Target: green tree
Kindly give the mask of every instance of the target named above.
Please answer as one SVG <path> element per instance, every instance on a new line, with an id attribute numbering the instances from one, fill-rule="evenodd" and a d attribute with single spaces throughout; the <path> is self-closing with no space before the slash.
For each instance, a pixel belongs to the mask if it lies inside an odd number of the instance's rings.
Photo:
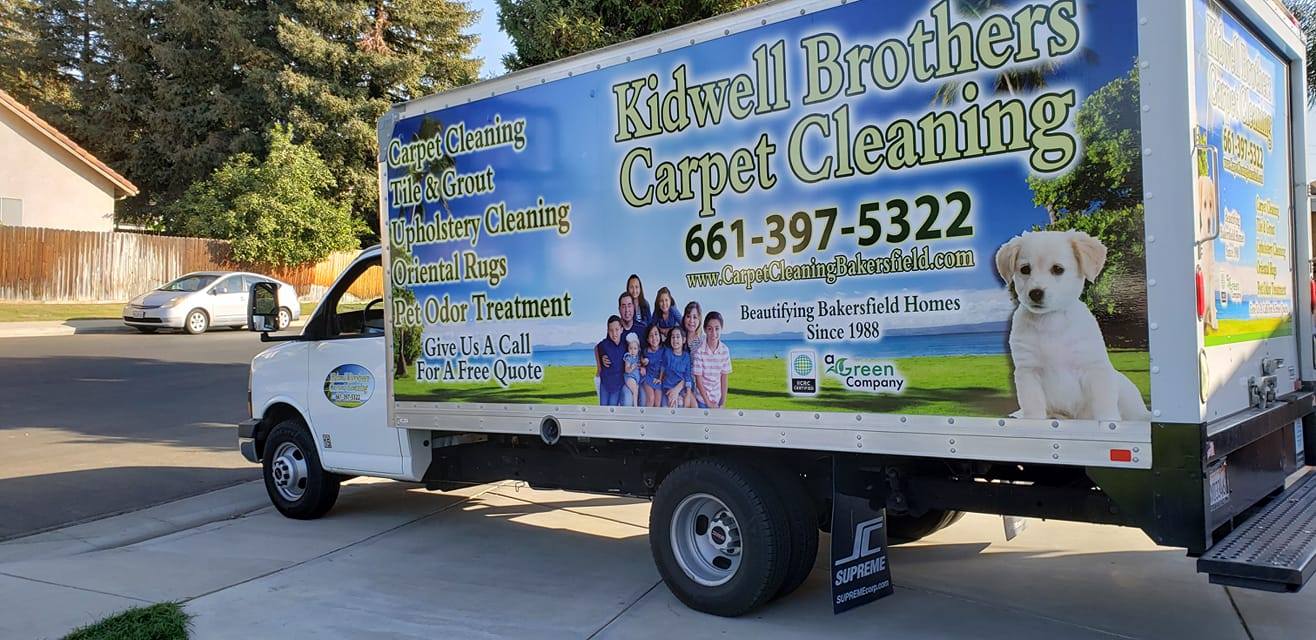
<path id="1" fill-rule="evenodd" d="M 1316 0 L 1285 0 L 1285 4 L 1297 20 L 1306 40 L 1306 53 L 1307 65 L 1306 69 L 1307 97 L 1308 107 L 1316 107 Z"/>
<path id="2" fill-rule="evenodd" d="M 1135 66 L 1127 74 L 1108 83 L 1083 100 L 1075 116 L 1075 131 L 1082 142 L 1082 156 L 1071 170 L 1056 178 L 1029 177 L 1029 184 L 1034 193 L 1034 203 L 1047 209 L 1053 222 L 1067 215 L 1088 212 L 1098 207 L 1110 209 L 1127 209 L 1141 202 L 1143 189 L 1140 150 L 1139 77 Z"/>
<path id="3" fill-rule="evenodd" d="M 476 81 L 481 61 L 470 56 L 477 39 L 465 33 L 479 15 L 455 0 L 280 0 L 274 26 L 279 48 L 288 62 L 279 70 L 278 83 L 287 99 L 286 118 L 318 150 L 337 179 L 341 195 L 374 233 L 378 232 L 377 119 L 393 104 Z"/>
<path id="4" fill-rule="evenodd" d="M 1034 195 L 1034 203 L 1048 210 L 1051 220 L 1046 229 L 1083 231 L 1101 240 L 1108 250 L 1105 267 L 1095 282 L 1088 286 L 1083 297 L 1103 328 L 1109 344 L 1118 345 L 1125 339 L 1136 340 L 1137 329 L 1146 323 L 1144 219 L 1139 110 L 1139 74 L 1135 66 L 1126 74 L 1107 83 L 1085 99 L 1075 115 L 1075 131 L 1082 142 L 1083 154 L 1071 171 L 1054 178 L 1030 177 L 1028 181 Z"/>
<path id="5" fill-rule="evenodd" d="M 193 184 L 180 199 L 169 207 L 174 219 L 183 223 L 175 230 L 184 234 L 231 240 L 233 259 L 243 262 L 288 266 L 317 261 L 334 251 L 357 247 L 356 233 L 362 225 L 359 220 L 353 218 L 347 205 L 334 197 L 336 184 L 332 173 L 310 145 L 293 143 L 291 127 L 275 127 L 269 131 L 269 153 L 262 162 L 246 152 L 237 154 L 222 165 L 211 177 Z"/>
<path id="6" fill-rule="evenodd" d="M 717 15 L 757 4 L 761 0 L 656 0 L 648 2 L 633 2 L 625 0 L 498 0 L 500 28 L 512 39 L 514 50 L 503 58 L 504 66 L 510 71 L 519 70 Z"/>

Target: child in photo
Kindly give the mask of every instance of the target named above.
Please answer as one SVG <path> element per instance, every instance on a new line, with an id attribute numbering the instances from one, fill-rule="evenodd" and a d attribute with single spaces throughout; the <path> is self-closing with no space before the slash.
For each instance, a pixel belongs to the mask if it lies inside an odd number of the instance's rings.
<path id="1" fill-rule="evenodd" d="M 732 370 L 729 349 L 721 340 L 721 333 L 723 322 L 721 314 L 711 310 L 704 319 L 704 342 L 694 355 L 693 362 L 693 374 L 698 395 L 697 401 L 700 408 L 724 408 L 726 401 L 729 374 Z"/>
<path id="2" fill-rule="evenodd" d="M 632 332 L 626 336 L 627 350 L 623 357 L 624 365 L 624 383 L 626 388 L 630 393 L 630 400 L 632 405 L 639 396 L 639 389 L 641 374 L 639 338 Z"/>
<path id="3" fill-rule="evenodd" d="M 661 333 L 656 325 L 649 325 L 645 333 L 645 347 L 640 356 L 641 372 L 639 383 L 641 394 L 639 406 L 656 407 L 660 406 L 660 380 L 663 370 L 663 350 Z"/>
<path id="4" fill-rule="evenodd" d="M 631 274 L 627 280 L 626 293 L 630 295 L 635 305 L 635 321 L 643 325 L 649 325 L 652 314 L 650 304 L 644 294 L 642 283 L 637 274 Z"/>
<path id="5" fill-rule="evenodd" d="M 621 318 L 615 315 L 608 317 L 607 336 L 595 346 L 596 366 L 600 380 L 599 392 L 600 406 L 621 406 L 625 389 L 624 378 L 625 368 L 624 360 L 625 352 L 621 343 Z"/>
<path id="6" fill-rule="evenodd" d="M 683 318 L 677 311 L 670 291 L 667 287 L 663 287 L 658 291 L 655 301 L 655 309 L 650 324 L 655 324 L 659 327 L 663 340 L 667 340 L 671 330 L 681 326 Z"/>
<path id="7" fill-rule="evenodd" d="M 684 331 L 676 330 L 669 333 L 669 347 L 663 350 L 664 357 L 662 386 L 663 396 L 663 406 L 695 408 L 697 404 L 694 394 L 693 362 L 690 352 L 686 349 Z"/>

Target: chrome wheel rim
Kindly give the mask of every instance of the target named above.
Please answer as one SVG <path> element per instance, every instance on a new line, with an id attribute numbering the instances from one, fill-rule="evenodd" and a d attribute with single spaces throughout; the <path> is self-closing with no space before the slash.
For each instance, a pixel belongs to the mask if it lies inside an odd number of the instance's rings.
<path id="1" fill-rule="evenodd" d="M 720 499 L 708 494 L 700 493 L 688 496 L 677 505 L 671 521 L 671 544 L 677 562 L 687 576 L 702 586 L 715 587 L 726 583 L 736 575 L 743 555 L 741 532 L 735 515 Z"/>
<path id="2" fill-rule="evenodd" d="M 191 330 L 198 333 L 203 331 L 206 327 L 206 320 L 204 315 L 198 311 L 189 316 L 188 323 Z"/>
<path id="3" fill-rule="evenodd" d="M 284 499 L 293 502 L 299 500 L 305 493 L 307 482 L 307 466 L 304 454 L 296 444 L 286 441 L 277 448 L 271 462 L 271 475 L 275 488 Z"/>
<path id="4" fill-rule="evenodd" d="M 286 329 L 289 325 L 291 321 L 290 318 L 290 313 L 284 309 L 279 309 L 277 320 L 279 329 Z"/>

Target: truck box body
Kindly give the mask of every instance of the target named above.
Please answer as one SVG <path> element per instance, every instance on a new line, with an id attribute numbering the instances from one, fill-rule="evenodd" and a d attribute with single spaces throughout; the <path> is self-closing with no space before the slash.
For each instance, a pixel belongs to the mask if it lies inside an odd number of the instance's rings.
<path id="1" fill-rule="evenodd" d="M 1301 153 L 1302 54 L 1300 34 L 1272 3 L 1047 1 L 996 3 L 970 14 L 957 2 L 769 3 L 768 5 L 398 106 L 380 122 L 382 228 L 388 286 L 390 423 L 400 427 L 538 434 L 544 418 L 555 418 L 563 434 L 1138 469 L 1152 468 L 1152 423 L 1198 425 L 1249 410 L 1264 361 L 1273 362 L 1273 395 L 1283 396 L 1311 377 L 1309 247 Z M 709 342 L 702 320 L 719 313 L 722 350 L 693 350 L 695 406 L 678 389 L 675 408 L 644 406 L 650 363 L 632 395 L 623 382 L 628 333 L 637 334 L 640 358 L 666 363 L 670 332 L 684 325 L 687 303 L 697 303 L 688 337 Z M 608 318 L 626 313 L 616 342 L 608 340 Z M 660 349 L 649 350 L 647 324 L 658 324 Z M 622 303 L 635 278 L 643 294 Z"/>

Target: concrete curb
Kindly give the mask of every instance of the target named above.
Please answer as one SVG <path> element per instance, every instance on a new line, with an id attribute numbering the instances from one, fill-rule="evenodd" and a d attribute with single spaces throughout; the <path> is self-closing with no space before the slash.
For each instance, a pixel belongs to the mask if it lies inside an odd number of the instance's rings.
<path id="1" fill-rule="evenodd" d="M 136 329 L 126 325 L 119 319 L 99 319 L 94 320 L 45 321 L 33 322 L 0 322 L 0 339 L 6 338 L 106 334 L 138 334 Z M 305 325 L 306 318 L 304 317 L 290 324 L 289 330 L 298 329 Z M 182 331 L 165 329 L 166 332 L 180 332 Z"/>
<path id="2" fill-rule="evenodd" d="M 82 334 L 135 333 L 134 329 L 123 324 L 121 320 L 113 319 L 99 319 L 93 320 L 44 321 L 26 322 L 8 322 L 0 323 L 0 338 L 21 337 L 40 337 Z"/>
<path id="3" fill-rule="evenodd" d="M 56 557 L 63 557 L 94 551 L 125 546 L 215 522 L 231 519 L 268 508 L 272 508 L 262 480 L 253 480 L 221 489 L 143 509 L 72 525 L 0 543 L 0 564 Z"/>

